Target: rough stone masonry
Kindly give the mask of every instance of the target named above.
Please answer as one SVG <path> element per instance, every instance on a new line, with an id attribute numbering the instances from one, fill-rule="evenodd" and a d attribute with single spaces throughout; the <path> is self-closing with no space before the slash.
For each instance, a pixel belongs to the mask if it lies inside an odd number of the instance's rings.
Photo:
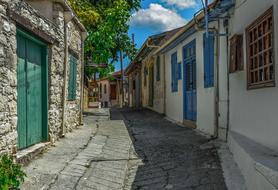
<path id="1" fill-rule="evenodd" d="M 51 1 L 46 2 L 53 3 L 53 7 L 51 15 L 42 15 L 46 12 L 38 9 L 44 9 L 44 7 L 37 7 L 33 5 L 33 1 L 23 0 L 0 0 L 0 154 L 7 152 L 14 152 L 17 144 L 17 71 L 17 52 L 16 28 L 20 27 L 31 32 L 34 31 L 38 34 L 50 37 L 52 43 L 48 44 L 48 129 L 49 139 L 53 144 L 58 138 L 61 131 L 63 96 L 63 90 L 64 80 L 63 76 L 65 71 L 64 68 L 65 45 L 64 40 L 64 9 L 62 5 Z M 81 32 L 76 23 L 72 21 L 68 25 L 68 35 L 69 49 L 76 54 L 78 60 L 77 75 L 76 100 L 66 102 L 65 114 L 66 116 L 65 123 L 66 131 L 70 131 L 74 128 L 79 125 L 79 117 L 81 109 L 80 103 L 81 91 L 81 61 L 82 45 Z M 69 73 L 69 69 L 65 72 Z M 22 22 L 26 24 L 23 26 Z"/>

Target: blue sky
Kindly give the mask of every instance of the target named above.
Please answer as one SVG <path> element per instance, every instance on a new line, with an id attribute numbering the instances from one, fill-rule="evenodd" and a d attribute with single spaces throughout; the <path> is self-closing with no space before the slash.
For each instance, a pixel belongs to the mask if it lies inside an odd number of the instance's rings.
<path id="1" fill-rule="evenodd" d="M 135 42 L 138 50 L 144 42 L 148 36 L 159 33 L 179 27 L 184 25 L 191 20 L 195 12 L 201 8 L 201 0 L 142 0 L 141 8 L 138 12 L 134 13 L 131 19 L 130 24 L 130 28 L 129 33 L 130 37 L 133 33 L 135 36 Z M 127 67 L 129 63 L 129 59 L 124 59 L 124 67 Z M 120 70 L 120 65 L 118 62 L 115 66 L 115 71 Z"/>

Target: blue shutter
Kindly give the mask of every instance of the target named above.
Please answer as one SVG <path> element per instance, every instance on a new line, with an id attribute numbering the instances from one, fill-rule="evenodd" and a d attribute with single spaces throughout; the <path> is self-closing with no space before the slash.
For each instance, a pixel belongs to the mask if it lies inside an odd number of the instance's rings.
<path id="1" fill-rule="evenodd" d="M 178 90 L 178 67 L 177 63 L 178 65 L 177 60 L 177 53 L 174 53 L 174 63 L 175 77 L 175 82 L 174 85 L 175 83 L 174 89 L 176 93 Z"/>
<path id="2" fill-rule="evenodd" d="M 204 57 L 204 87 L 206 88 L 213 87 L 214 85 L 214 37 L 212 34 L 214 33 L 210 33 L 209 37 L 207 38 L 205 33 L 203 37 L 204 41 L 203 43 Z"/>
<path id="3" fill-rule="evenodd" d="M 173 55 L 172 53 L 171 60 L 171 64 L 172 80 L 172 92 L 177 92 L 178 90 L 178 70 L 177 59 L 177 55 L 176 51 Z"/>
<path id="4" fill-rule="evenodd" d="M 171 89 L 173 93 L 174 91 L 174 64 L 172 58 L 171 59 Z"/>
<path id="5" fill-rule="evenodd" d="M 178 80 L 181 80 L 182 78 L 182 73 L 181 62 L 180 62 L 176 65 L 178 65 Z"/>

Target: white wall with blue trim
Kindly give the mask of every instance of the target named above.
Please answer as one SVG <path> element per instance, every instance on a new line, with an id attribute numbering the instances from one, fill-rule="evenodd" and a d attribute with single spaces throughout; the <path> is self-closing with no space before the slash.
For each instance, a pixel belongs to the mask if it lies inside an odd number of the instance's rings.
<path id="1" fill-rule="evenodd" d="M 197 129 L 207 134 L 212 135 L 214 134 L 215 124 L 215 90 L 214 85 L 205 88 L 205 80 L 204 74 L 205 70 L 204 65 L 203 42 L 203 35 L 204 31 L 199 31 L 190 36 L 179 44 L 179 45 L 165 53 L 166 94 L 166 116 L 170 119 L 183 124 L 184 118 L 184 82 L 185 77 L 183 71 L 184 64 L 183 59 L 183 48 L 189 43 L 194 40 L 196 40 L 196 72 L 197 104 L 197 117 L 196 121 Z M 172 89 L 172 71 L 171 56 L 177 51 L 177 61 L 182 63 L 181 70 L 182 78 L 178 82 L 178 86 L 177 91 Z"/>

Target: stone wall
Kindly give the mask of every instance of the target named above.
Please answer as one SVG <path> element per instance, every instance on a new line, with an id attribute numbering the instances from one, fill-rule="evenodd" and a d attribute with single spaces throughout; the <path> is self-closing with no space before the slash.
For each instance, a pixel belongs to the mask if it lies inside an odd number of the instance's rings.
<path id="1" fill-rule="evenodd" d="M 76 96 L 76 100 L 72 101 L 67 101 L 65 112 L 66 117 L 65 119 L 65 123 L 66 131 L 70 131 L 80 125 L 80 114 L 81 108 L 80 104 L 81 92 L 81 64 L 82 66 L 81 57 L 81 33 L 75 24 L 72 21 L 68 23 L 68 42 L 70 51 L 72 51 L 74 55 L 78 60 L 77 67 L 77 73 Z M 68 65 L 68 69 L 67 73 L 69 74 L 69 70 L 70 68 Z M 68 94 L 66 94 L 66 97 L 68 97 Z"/>
<path id="2" fill-rule="evenodd" d="M 0 2 L 0 154 L 7 152 L 11 152 L 16 144 L 17 134 L 16 130 L 17 120 L 17 109 L 16 105 L 17 95 L 17 90 L 16 86 L 17 82 L 16 77 L 16 66 L 17 62 L 16 53 L 16 37 L 15 39 L 16 32 L 16 28 L 14 23 L 12 23 L 7 14 L 8 14 L 7 10 L 8 4 L 12 1 L 4 0 Z"/>
<path id="3" fill-rule="evenodd" d="M 30 23 L 22 27 L 27 27 L 30 32 L 35 31 L 35 30 L 44 35 L 50 36 L 53 41 L 48 47 L 48 118 L 49 136 L 49 140 L 53 143 L 58 139 L 61 131 L 62 121 L 63 94 L 64 76 L 64 51 L 65 47 L 64 40 L 64 22 L 62 10 L 55 5 L 53 15 L 53 20 L 44 17 L 40 15 L 40 11 L 37 11 L 23 0 L 0 0 L 0 154 L 4 152 L 12 152 L 16 146 L 17 142 L 17 79 L 16 32 L 16 19 L 12 18 L 10 13 L 13 12 L 17 14 L 22 19 Z M 80 32 L 74 23 L 69 23 L 69 36 L 70 48 L 76 52 L 79 55 L 77 82 L 77 99 L 73 102 L 67 102 L 65 116 L 66 114 L 66 127 L 69 129 L 73 128 L 79 125 L 81 78 L 81 36 Z"/>

